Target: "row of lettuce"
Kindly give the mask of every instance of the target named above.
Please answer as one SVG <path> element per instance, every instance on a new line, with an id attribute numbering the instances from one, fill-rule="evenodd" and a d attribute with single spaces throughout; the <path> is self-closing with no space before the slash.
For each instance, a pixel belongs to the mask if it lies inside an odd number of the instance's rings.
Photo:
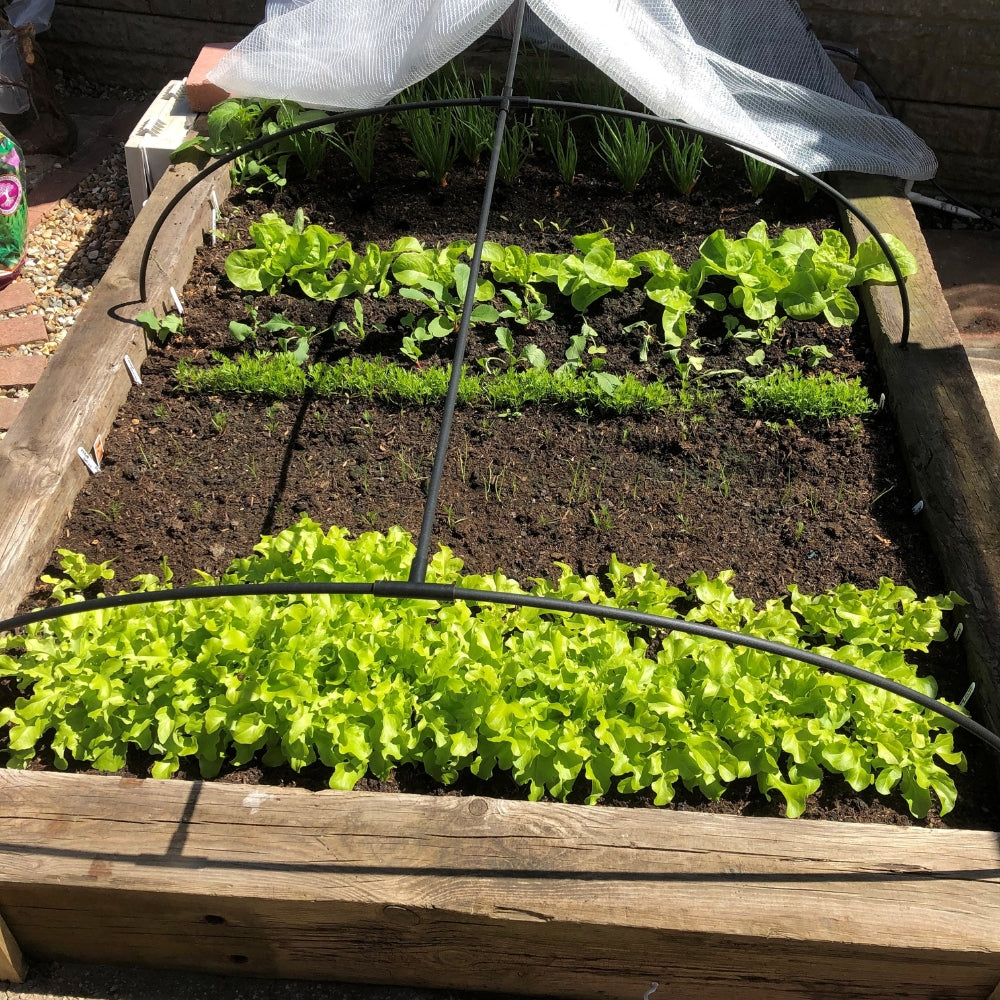
<path id="1" fill-rule="evenodd" d="M 482 374 L 464 373 L 459 400 L 517 413 L 525 403 L 565 404 L 582 413 L 644 414 L 663 407 L 689 409 L 702 401 L 701 382 L 708 377 L 736 375 L 746 410 L 766 419 L 825 420 L 868 413 L 875 406 L 858 380 L 802 374 L 831 355 L 823 345 L 794 346 L 781 367 L 756 374 L 787 316 L 808 320 L 821 315 L 836 327 L 854 321 L 859 310 L 851 289 L 867 281 L 891 282 L 894 274 L 873 237 L 852 252 L 843 234 L 827 229 L 818 242 L 808 229 L 788 229 L 772 238 L 761 221 L 740 239 L 730 240 L 721 229 L 704 241 L 691 268 L 681 269 L 666 250 L 650 249 L 623 260 L 605 231 L 574 236 L 570 253 L 529 253 L 517 245 L 487 242 L 483 254 L 489 276 L 477 279 L 470 323 L 493 326 L 499 352 L 481 361 Z M 443 341 L 458 329 L 471 277 L 468 240 L 429 249 L 413 237 L 403 237 L 387 250 L 372 242 L 358 252 L 346 238 L 307 221 L 300 209 L 291 224 L 272 212 L 249 227 L 255 247 L 228 254 L 225 272 L 234 285 L 249 293 L 297 292 L 322 302 L 353 298 L 354 319 L 330 328 L 352 341 L 362 341 L 373 331 L 385 334 L 385 325 L 365 318 L 364 299 L 396 295 L 413 309 L 400 317 L 401 352 L 413 362 L 420 362 L 429 341 Z M 236 340 L 256 342 L 259 334 L 277 334 L 278 352 L 260 351 L 230 360 L 215 355 L 216 366 L 180 365 L 178 385 L 190 391 L 251 393 L 283 399 L 309 391 L 317 395 L 354 394 L 403 406 L 440 400 L 443 370 L 435 366 L 406 368 L 386 359 L 345 358 L 334 364 L 306 364 L 316 330 L 295 325 L 277 313 L 263 323 L 253 299 L 247 299 L 248 321 L 229 324 Z M 598 336 L 585 314 L 596 301 L 639 285 L 646 300 L 660 308 L 658 327 L 642 318 L 622 331 L 636 340 L 633 353 L 644 367 L 653 344 L 661 345 L 671 381 L 607 372 Z M 755 345 L 741 369 L 703 370 L 700 338 L 687 339 L 687 317 L 700 306 L 721 312 L 733 308 L 744 318 L 724 315 L 725 334 Z M 536 344 L 517 341 L 511 331 L 535 331 L 554 317 L 545 289 L 553 286 L 577 315 L 581 333 L 570 335 L 564 357 L 554 369 Z M 904 275 L 915 271 L 913 258 L 893 237 L 886 238 Z M 158 336 L 167 334 L 166 322 L 145 313 L 141 318 Z"/>
<path id="2" fill-rule="evenodd" d="M 622 623 L 497 604 L 444 603 L 323 596 L 218 598 L 72 614 L 0 639 L 0 676 L 12 676 L 23 695 L 0 715 L 8 730 L 7 766 L 29 766 L 41 741 L 49 743 L 57 768 L 79 760 L 109 771 L 121 769 L 133 747 L 154 757 L 153 776 L 172 776 L 185 759 L 196 759 L 205 778 L 255 759 L 299 770 L 317 761 L 329 768 L 331 788 L 350 789 L 367 773 L 385 779 L 401 764 L 415 764 L 446 784 L 466 770 L 483 779 L 505 770 L 536 799 L 581 793 L 592 803 L 614 788 L 625 793 L 648 790 L 657 805 L 671 802 L 678 784 L 717 800 L 731 782 L 754 778 L 764 796 L 782 795 L 788 816 L 800 815 L 826 774 L 840 775 L 853 789 L 902 794 L 914 816 L 926 815 L 935 795 L 943 814 L 954 806 L 957 791 L 948 769 L 965 767 L 947 721 L 895 695 L 779 656 L 675 632 L 651 633 Z M 919 676 L 909 656 L 948 636 L 941 617 L 959 601 L 956 595 L 924 599 L 886 579 L 867 591 L 848 584 L 812 597 L 791 586 L 787 597 L 758 606 L 733 592 L 729 572 L 711 580 L 701 573 L 675 588 L 647 565 L 629 567 L 612 560 L 604 583 L 559 564 L 558 582 L 535 580 L 531 593 L 687 618 L 816 651 L 881 674 L 934 696 L 934 679 Z M 236 560 L 218 580 L 222 583 L 405 579 L 415 548 L 399 528 L 351 539 L 344 529 L 322 527 L 305 517 L 289 529 L 261 540 L 252 558 Z M 489 591 L 524 592 L 500 571 L 487 577 L 462 575 L 462 563 L 442 547 L 431 561 L 428 580 Z M 72 601 L 114 573 L 63 551 L 64 577 L 50 580 L 57 600 Z M 132 581 L 139 591 L 169 585 L 171 573 L 164 571 Z"/>

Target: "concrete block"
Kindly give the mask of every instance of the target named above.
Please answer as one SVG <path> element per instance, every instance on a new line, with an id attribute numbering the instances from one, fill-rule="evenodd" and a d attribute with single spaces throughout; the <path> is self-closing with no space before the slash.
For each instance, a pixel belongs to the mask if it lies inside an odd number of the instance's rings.
<path id="1" fill-rule="evenodd" d="M 131 14 L 138 17 L 154 15 L 209 21 L 230 21 L 245 25 L 247 31 L 264 18 L 265 0 L 216 0 L 209 4 L 201 0 L 60 0 L 59 9 L 53 18 L 53 27 L 64 9 L 78 8 L 107 10 Z"/>
<path id="2" fill-rule="evenodd" d="M 931 92 L 926 94 L 927 99 L 946 101 L 950 103 L 989 107 L 1000 110 L 1000 56 L 993 65 L 987 66 L 966 64 L 958 60 L 947 67 L 938 92 Z"/>
<path id="3" fill-rule="evenodd" d="M 897 110 L 902 120 L 931 146 L 936 153 L 957 153 L 969 155 L 985 155 L 988 151 L 988 143 L 994 119 L 1000 118 L 1000 112 L 972 108 L 914 102 L 897 104 Z"/>
<path id="4" fill-rule="evenodd" d="M 228 92 L 217 86 L 208 79 L 208 75 L 216 66 L 223 55 L 233 47 L 234 42 L 205 44 L 187 76 L 186 85 L 187 100 L 193 112 L 206 112 L 229 96 Z"/>
<path id="5" fill-rule="evenodd" d="M 936 179 L 941 186 L 956 196 L 977 206 L 1000 207 L 1000 161 L 994 156 L 971 156 L 958 153 L 944 153 L 939 156 L 940 165 Z"/>
<path id="6" fill-rule="evenodd" d="M 909 0 L 902 4 L 895 0 L 801 0 L 800 5 L 808 19 L 818 21 L 826 15 L 844 13 L 859 15 L 873 15 L 890 16 L 898 20 L 936 21 L 943 25 L 958 20 L 989 21 L 997 19 L 995 6 L 983 0 Z"/>

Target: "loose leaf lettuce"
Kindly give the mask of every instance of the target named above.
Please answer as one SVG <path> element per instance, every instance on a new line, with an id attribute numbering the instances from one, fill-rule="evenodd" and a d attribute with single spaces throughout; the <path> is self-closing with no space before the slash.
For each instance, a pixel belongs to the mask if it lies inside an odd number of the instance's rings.
<path id="1" fill-rule="evenodd" d="M 564 798 L 581 782 L 593 803 L 615 785 L 625 793 L 650 788 L 658 805 L 672 800 L 678 782 L 715 800 L 730 782 L 754 776 L 762 793 L 782 795 L 788 816 L 800 815 L 825 774 L 840 774 L 854 789 L 900 790 L 914 815 L 926 815 L 935 794 L 943 814 L 955 804 L 955 786 L 946 767 L 965 766 L 952 744 L 951 723 L 893 694 L 780 657 L 675 632 L 658 635 L 655 655 L 644 632 L 619 623 L 534 609 L 321 595 L 221 598 L 151 607 L 135 606 L 67 616 L 0 640 L 0 675 L 13 676 L 24 694 L 0 715 L 8 730 L 8 767 L 27 767 L 40 740 L 50 739 L 56 767 L 67 767 L 71 757 L 107 771 L 121 768 L 131 745 L 156 757 L 153 776 L 169 777 L 185 758 L 196 758 L 205 777 L 255 758 L 300 769 L 318 760 L 331 769 L 331 787 L 349 789 L 368 771 L 383 779 L 402 763 L 417 764 L 438 780 L 451 783 L 463 769 L 487 779 L 497 769 L 508 771 L 531 795 Z M 628 567 L 613 559 L 604 584 L 558 563 L 557 581 L 536 580 L 532 592 L 677 616 L 684 607 L 688 619 L 812 649 L 934 694 L 934 680 L 918 676 L 905 654 L 945 636 L 941 615 L 957 602 L 956 594 L 925 600 L 887 580 L 864 592 L 850 585 L 813 597 L 791 588 L 788 600 L 756 605 L 732 591 L 730 574 L 692 576 L 683 588 L 670 585 L 648 565 Z M 304 518 L 295 526 L 260 541 L 252 558 L 235 560 L 218 582 L 405 579 L 415 548 L 401 528 L 354 538 Z M 428 580 L 487 590 L 520 591 L 505 575 L 462 576 L 462 563 L 442 547 L 430 562 Z M 58 596 L 77 601 L 79 588 L 109 575 L 109 570 L 66 552 Z M 133 582 L 142 591 L 162 584 L 149 574 Z"/>

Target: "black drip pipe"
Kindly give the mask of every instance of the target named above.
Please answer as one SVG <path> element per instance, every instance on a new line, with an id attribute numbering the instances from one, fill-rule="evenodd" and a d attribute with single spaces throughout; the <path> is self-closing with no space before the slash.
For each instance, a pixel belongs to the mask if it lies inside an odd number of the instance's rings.
<path id="1" fill-rule="evenodd" d="M 526 4 L 526 0 L 519 0 L 512 36 L 510 55 L 500 101 L 491 155 L 481 205 L 476 239 L 470 265 L 470 276 L 466 291 L 462 315 L 457 333 L 449 384 L 445 399 L 435 456 L 427 488 L 426 500 L 414 557 L 409 574 L 409 581 L 425 581 L 431 539 L 456 405 L 481 264 L 482 254 L 495 185 L 499 159 L 513 87 L 514 76 Z"/>
<path id="2" fill-rule="evenodd" d="M 578 614 L 655 629 L 674 631 L 761 651 L 814 666 L 822 670 L 869 684 L 910 701 L 934 712 L 969 732 L 1000 753 L 1000 737 L 954 708 L 883 676 L 811 651 L 701 623 L 606 605 L 599 605 L 536 595 L 500 592 L 421 582 L 389 580 L 363 583 L 277 583 L 191 586 L 182 588 L 121 594 L 45 608 L 15 616 L 0 622 L 0 634 L 38 622 L 117 607 L 242 596 L 331 595 L 352 597 L 371 596 L 382 599 L 424 600 L 441 603 L 500 604 L 566 614 Z"/>
<path id="3" fill-rule="evenodd" d="M 412 110 L 459 107 L 474 105 L 529 109 L 544 108 L 575 111 L 587 114 L 599 114 L 663 125 L 704 136 L 773 164 L 785 171 L 805 179 L 827 194 L 857 218 L 873 237 L 883 253 L 896 281 L 901 307 L 901 348 L 908 345 L 911 322 L 909 300 L 901 270 L 887 243 L 869 218 L 856 204 L 820 178 L 771 153 L 708 129 L 647 113 L 596 105 L 517 96 L 507 98 L 484 96 L 476 98 L 459 98 L 403 103 L 374 108 L 334 113 L 311 122 L 298 124 L 253 141 L 215 160 L 196 174 L 173 196 L 152 227 L 140 259 L 139 274 L 139 294 L 141 302 L 147 302 L 147 275 L 149 261 L 156 237 L 170 213 L 191 190 L 217 170 L 242 155 L 294 134 L 371 115 L 386 116 Z"/>

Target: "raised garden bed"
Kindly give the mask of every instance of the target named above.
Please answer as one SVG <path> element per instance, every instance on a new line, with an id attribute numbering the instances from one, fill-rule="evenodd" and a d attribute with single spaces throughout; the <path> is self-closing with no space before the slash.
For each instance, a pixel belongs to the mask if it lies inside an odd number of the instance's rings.
<path id="1" fill-rule="evenodd" d="M 2 775 L 12 805 L 3 829 L 11 831 L 0 859 L 0 906 L 15 936 L 30 953 L 169 964 L 179 954 L 185 965 L 214 970 L 235 969 L 267 975 L 295 975 L 513 990 L 521 993 L 584 996 L 640 996 L 655 981 L 681 995 L 705 997 L 738 994 L 748 996 L 937 996 L 945 988 L 950 996 L 984 996 L 1000 979 L 1000 961 L 989 933 L 996 917 L 995 886 L 998 856 L 995 833 L 901 830 L 820 823 L 794 824 L 779 820 L 690 815 L 646 810 L 584 810 L 580 807 L 470 799 L 391 797 L 354 793 L 311 794 L 301 791 L 151 783 L 90 777 L 7 772 Z M 179 415 L 174 400 L 164 403 L 171 416 L 208 441 L 228 445 L 221 453 L 238 454 L 247 467 L 266 438 L 285 459 L 280 487 L 287 490 L 296 442 L 308 433 L 317 442 L 331 433 L 308 407 L 302 407 L 286 426 L 281 410 L 273 412 L 269 431 L 260 406 L 213 402 L 196 417 L 194 407 Z M 555 508 L 583 521 L 557 540 L 537 559 L 580 559 L 579 568 L 597 571 L 603 557 L 618 546 L 602 536 L 600 520 L 605 516 L 621 523 L 628 515 L 627 505 L 607 502 L 593 479 L 584 504 L 556 503 Z M 115 357 L 122 351 L 122 333 L 131 337 L 136 329 L 102 315 L 132 298 L 123 257 L 102 287 L 109 297 L 100 314 L 82 325 Z M 73 467 L 77 443 L 87 443 L 110 425 L 110 417 L 80 421 L 70 442 L 36 416 L 20 420 L 26 438 L 8 444 L 11 456 L 22 455 L 33 435 L 49 434 Z M 140 932 L 128 926 L 136 906 L 147 905 L 149 892 L 158 892 L 161 903 L 169 898 L 177 916 L 168 933 L 140 941 Z M 722 486 L 731 475 L 725 465 L 737 450 L 727 445 L 718 454 L 717 483 L 699 482 L 699 505 L 709 514 L 707 498 L 719 499 L 715 524 L 723 523 L 735 491 L 743 496 L 744 482 Z M 527 554 L 519 564 L 495 559 L 494 539 L 479 534 L 462 553 L 485 572 L 499 566 L 523 578 L 545 570 Z M 920 253 L 922 272 L 909 285 L 921 307 L 909 358 L 933 343 L 919 321 L 936 308 L 935 283 L 927 255 Z M 492 481 L 488 463 L 478 474 L 477 492 L 502 508 L 504 492 L 528 488 L 505 484 L 522 483 L 510 459 L 496 455 Z M 920 480 L 921 471 L 944 459 L 931 446 L 931 457 L 915 464 L 916 495 L 924 499 L 927 513 L 956 507 L 946 493 L 956 481 Z M 886 210 L 879 228 L 902 237 L 912 249 L 923 246 L 918 230 L 899 199 L 876 202 L 873 214 Z M 971 566 L 946 566 L 947 583 L 971 597 L 977 612 L 992 576 L 974 562 Z M 106 559 L 96 525 L 118 523 L 107 501 L 88 493 L 77 506 L 98 511 L 90 522 L 75 520 L 76 541 L 97 539 L 96 554 Z M 33 565 L 23 547 L 11 561 L 20 575 L 8 586 L 4 614 L 23 598 L 50 546 L 41 544 Z M 166 437 L 165 429 L 156 425 L 159 398 L 145 403 L 137 394 L 135 416 L 124 414 L 134 440 L 148 427 L 142 448 Z M 216 809 L 236 809 L 241 815 L 240 830 L 254 829 L 253 864 L 224 840 L 231 834 L 217 827 Z M 893 368 L 913 395 L 913 365 L 901 369 L 893 357 L 886 365 L 888 403 L 903 415 L 903 434 L 927 431 L 906 417 L 906 402 L 893 380 Z M 208 521 L 205 549 L 192 559 L 200 568 L 212 568 L 205 555 L 223 564 L 240 551 L 225 551 L 232 542 L 221 532 L 232 525 Z M 740 569 L 758 595 L 770 595 L 785 577 L 772 558 L 762 570 L 749 555 Z M 570 460 L 580 463 L 581 474 L 602 474 L 598 458 L 609 446 L 599 438 L 588 441 Z M 804 581 L 817 578 L 832 561 L 809 556 L 814 549 L 802 546 L 792 577 Z M 198 531 L 195 503 L 207 505 L 210 497 L 193 494 L 182 501 L 189 518 L 165 526 L 190 540 Z M 391 419 L 364 415 L 353 434 L 388 440 Z M 154 297 L 162 302 L 168 285 L 182 286 L 183 264 L 171 271 L 168 263 L 175 253 L 157 252 L 165 273 Z M 439 527 L 459 547 L 466 539 L 461 526 L 470 514 L 454 508 Z M 62 859 L 66 869 L 49 862 L 44 873 L 24 879 L 24 852 Z M 115 829 L 121 815 L 152 815 L 139 837 L 133 826 L 120 842 Z M 370 512 L 381 518 L 382 509 L 359 507 L 356 490 L 345 511 L 356 519 L 351 526 L 362 529 Z M 597 547 L 590 555 L 562 552 L 567 538 L 596 537 Z M 875 343 L 887 338 L 883 318 L 894 315 L 891 301 L 872 311 Z M 556 424 L 567 438 L 591 433 L 595 427 L 562 417 Z M 127 459 L 125 446 L 112 444 L 108 456 L 129 475 L 128 462 L 143 461 L 139 450 Z M 379 831 L 391 834 L 408 829 L 401 857 L 387 849 Z M 243 940 L 254 927 L 262 946 L 234 951 L 228 940 L 233 932 Z M 848 442 L 847 430 L 829 432 L 824 463 Z M 722 565 L 705 567 L 695 534 L 690 564 L 679 563 L 679 576 L 693 568 L 722 569 Z M 210 873 L 217 869 L 225 886 L 234 886 L 234 869 L 249 877 L 248 886 L 223 890 L 223 899 Z M 931 578 L 934 570 L 911 558 L 907 564 L 918 585 Z M 955 355 L 953 367 L 944 369 L 945 378 L 974 385 Z M 412 459 L 419 465 L 418 445 L 412 440 L 401 445 L 400 470 Z M 358 854 L 376 841 L 379 869 L 372 873 Z M 435 852 L 443 837 L 453 851 L 457 836 L 463 841 L 462 854 L 444 859 Z M 164 447 L 175 477 L 182 474 L 184 451 Z M 294 510 L 278 511 L 273 484 L 269 490 L 271 527 Z M 988 509 L 997 496 L 972 490 L 975 499 L 960 502 Z M 52 935 L 52 908 L 62 911 L 66 919 L 57 944 Z M 386 965 L 373 967 L 370 948 L 383 941 Z M 491 438 L 504 437 L 517 422 L 496 420 Z M 943 911 L 954 909 L 956 896 L 962 900 L 963 919 L 944 921 Z M 483 834 L 468 838 L 470 817 L 485 817 Z M 181 577 L 187 575 L 180 546 L 170 558 Z M 516 527 L 514 535 L 501 536 L 500 548 L 515 556 L 510 539 L 524 537 Z M 101 928 L 91 914 L 95 907 L 115 915 Z M 143 232 L 139 224 L 123 250 L 133 254 Z M 996 452 L 996 441 L 980 440 L 980 456 Z M 58 525 L 67 506 L 66 493 L 60 501 L 62 511 L 47 514 Z M 836 545 L 850 552 L 857 538 L 836 538 Z M 318 512 L 326 520 L 348 521 L 330 509 Z M 104 401 L 107 389 L 95 388 L 108 415 L 115 405 Z M 153 859 L 156 876 L 147 878 L 144 859 Z M 645 558 L 637 547 L 635 556 L 619 552 L 623 559 L 637 562 Z M 406 523 L 405 501 L 399 501 L 400 515 L 389 519 Z M 573 877 L 565 876 L 567 851 L 581 863 L 569 862 Z M 215 413 L 225 413 L 224 427 L 211 426 Z M 975 413 L 982 402 L 955 400 Z M 487 954 L 488 973 L 471 956 Z M 45 817 L 41 824 L 26 816 L 24 803 L 30 801 L 30 815 Z M 189 882 L 181 870 L 194 866 L 197 876 Z M 200 842 L 201 822 L 207 823 L 209 841 Z M 288 825 L 308 831 L 308 838 L 297 838 Z M 974 524 L 971 531 L 979 537 L 991 528 Z M 954 550 L 956 543 L 945 533 L 943 549 Z M 132 361 L 138 362 L 139 345 L 131 340 Z M 786 523 L 794 536 L 802 516 Z M 899 546 L 878 544 L 894 558 Z M 872 871 L 878 872 L 879 890 L 872 893 Z M 953 441 L 945 441 L 939 449 L 954 454 Z M 364 830 L 363 845 L 347 836 Z M 141 485 L 144 470 L 133 466 L 131 470 Z M 224 906 L 205 906 L 206 893 Z M 899 537 L 907 531 L 900 523 L 890 537 Z M 816 445 L 794 437 L 788 445 Z M 995 696 L 987 686 L 984 701 L 990 705 Z M 952 525 L 968 537 L 969 524 Z M 856 959 L 844 971 L 845 952 Z M 347 473 L 343 485 L 362 481 Z M 673 883 L 672 891 L 659 884 L 665 877 Z M 586 856 L 577 853 L 587 843 L 593 845 Z M 926 376 L 939 378 L 943 371 L 923 371 Z M 162 204 L 168 193 L 166 188 L 156 194 Z M 78 328 L 73 344 L 85 343 Z M 364 940 L 358 943 L 357 927 L 364 928 Z M 420 493 L 414 490 L 414 509 L 419 507 Z M 800 500 L 805 510 L 811 502 L 807 494 Z M 964 470 L 964 486 L 975 468 Z M 860 556 L 852 572 L 863 572 Z M 509 975 L 497 975 L 497 968 L 510 969 Z M 358 416 L 344 410 L 345 422 Z M 161 521 L 171 512 L 155 511 Z M 124 394 L 122 381 L 112 391 Z M 549 511 L 538 520 L 554 520 Z M 974 581 L 974 593 L 962 584 Z M 835 894 L 837 912 L 829 910 Z M 818 512 L 821 497 L 812 497 Z M 594 216 L 602 217 L 603 201 Z M 100 835 L 104 848 L 92 841 Z M 733 531 L 734 539 L 748 529 Z M 913 879 L 913 865 L 921 877 Z M 920 542 L 912 541 L 914 555 Z"/>

